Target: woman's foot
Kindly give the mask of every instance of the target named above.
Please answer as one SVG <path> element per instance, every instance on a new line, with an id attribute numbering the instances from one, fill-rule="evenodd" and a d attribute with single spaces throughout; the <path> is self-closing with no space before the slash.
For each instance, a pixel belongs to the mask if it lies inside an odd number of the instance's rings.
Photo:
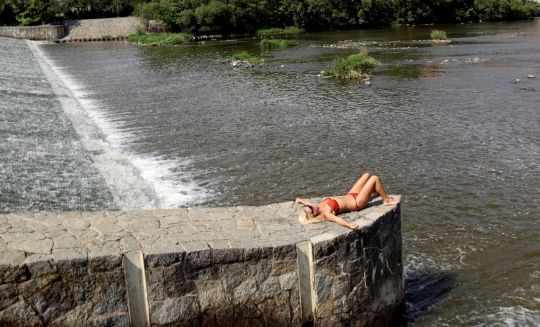
<path id="1" fill-rule="evenodd" d="M 385 205 L 392 205 L 399 204 L 400 202 L 400 200 L 396 200 L 389 197 L 388 198 L 386 201 L 383 201 L 384 206 Z"/>

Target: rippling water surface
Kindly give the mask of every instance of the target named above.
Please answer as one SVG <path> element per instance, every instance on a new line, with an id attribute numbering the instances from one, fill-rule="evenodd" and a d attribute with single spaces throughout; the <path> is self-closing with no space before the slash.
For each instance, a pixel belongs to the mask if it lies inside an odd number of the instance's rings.
<path id="1" fill-rule="evenodd" d="M 92 43 L 37 46 L 42 55 L 71 89 L 110 145 L 127 157 L 136 174 L 148 183 L 149 192 L 158 194 L 156 207 L 260 205 L 290 200 L 297 196 L 312 197 L 345 193 L 364 171 L 380 175 L 390 193 L 404 195 L 403 208 L 407 294 L 407 318 L 409 326 L 531 326 L 540 324 L 540 237 L 539 225 L 540 177 L 539 157 L 540 125 L 540 20 L 523 22 L 437 26 L 448 33 L 451 44 L 433 44 L 427 41 L 432 26 L 374 29 L 357 31 L 313 33 L 296 37 L 299 47 L 261 52 L 256 38 L 188 43 L 178 47 L 139 47 L 118 43 Z M 352 54 L 359 50 L 322 47 L 343 40 L 363 41 L 368 51 L 380 62 L 370 88 L 352 81 L 310 78 L 326 67 L 334 57 Z M 234 69 L 223 61 L 243 50 L 264 57 L 269 66 L 250 70 Z M 126 207 L 137 208 L 137 202 Z"/>

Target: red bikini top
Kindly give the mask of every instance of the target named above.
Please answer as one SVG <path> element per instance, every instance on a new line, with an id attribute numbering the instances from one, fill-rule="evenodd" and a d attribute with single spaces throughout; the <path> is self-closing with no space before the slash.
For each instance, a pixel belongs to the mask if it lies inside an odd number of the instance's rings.
<path id="1" fill-rule="evenodd" d="M 336 215 L 339 214 L 340 209 L 339 204 L 337 201 L 331 198 L 326 198 L 322 200 L 324 201 L 322 202 L 326 202 L 335 213 Z"/>

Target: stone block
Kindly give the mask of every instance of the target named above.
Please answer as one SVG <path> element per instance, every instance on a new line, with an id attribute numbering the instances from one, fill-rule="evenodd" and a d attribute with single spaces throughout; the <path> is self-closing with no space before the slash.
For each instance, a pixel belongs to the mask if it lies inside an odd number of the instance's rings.
<path id="1" fill-rule="evenodd" d="M 29 297 L 28 301 L 41 315 L 46 323 L 56 318 L 75 308 L 76 304 L 69 288 L 63 281 L 57 279 L 57 281 Z"/>
<path id="2" fill-rule="evenodd" d="M 18 284 L 19 294 L 25 299 L 40 291 L 44 288 L 57 281 L 61 279 L 60 275 L 54 274 L 46 275 L 28 280 L 29 281 L 23 282 Z"/>
<path id="3" fill-rule="evenodd" d="M 92 300 L 95 292 L 96 284 L 96 280 L 95 275 L 87 275 L 72 282 L 73 292 L 77 303 L 85 303 Z"/>
<path id="4" fill-rule="evenodd" d="M 213 218 L 211 214 L 204 209 L 194 209 L 188 211 L 188 214 L 190 221 L 202 221 L 206 222 L 209 221 L 213 221 Z"/>
<path id="5" fill-rule="evenodd" d="M 313 250 L 314 260 L 317 260 L 335 253 L 335 241 L 334 236 L 328 233 L 323 234 L 310 238 L 313 245 Z"/>
<path id="6" fill-rule="evenodd" d="M 68 326 L 87 327 L 92 327 L 90 323 L 90 318 L 92 314 L 93 310 L 93 303 L 86 303 L 77 307 L 64 315 L 57 318 L 51 321 L 46 327 L 64 327 Z"/>
<path id="7" fill-rule="evenodd" d="M 220 307 L 227 306 L 231 305 L 232 301 L 231 295 L 225 292 L 220 281 L 197 281 L 197 287 L 201 312 L 204 314 L 205 311 L 219 309 Z"/>
<path id="8" fill-rule="evenodd" d="M 50 254 L 53 246 L 53 241 L 50 239 L 45 239 L 37 240 L 27 239 L 29 240 L 20 241 L 9 243 L 9 246 L 15 250 L 24 251 L 28 253 L 33 253 Z"/>
<path id="9" fill-rule="evenodd" d="M 156 302 L 151 305 L 151 315 L 150 320 L 152 325 L 163 325 L 172 323 L 178 321 L 180 317 L 181 299 L 177 298 L 178 299 L 173 299 L 164 301 Z"/>
<path id="10" fill-rule="evenodd" d="M 84 211 L 83 216 L 89 222 L 92 227 L 96 226 L 107 225 L 113 225 L 117 223 L 118 221 L 117 217 L 113 216 L 108 216 L 106 212 L 85 212 Z"/>
<path id="11" fill-rule="evenodd" d="M 242 248 L 228 248 L 230 249 L 225 249 L 213 250 L 213 263 L 216 264 L 226 264 L 231 263 L 242 262 L 244 257 L 244 249 Z"/>
<path id="12" fill-rule="evenodd" d="M 258 324 L 250 325 L 246 325 L 243 323 L 239 323 L 246 320 L 262 317 L 261 316 L 260 312 L 258 309 L 251 301 L 249 301 L 240 306 L 237 306 L 234 311 L 235 319 L 235 326 L 240 324 L 244 326 L 264 326 L 264 323 L 259 325 Z"/>
<path id="13" fill-rule="evenodd" d="M 145 270 L 146 272 L 147 291 L 148 297 L 149 302 L 157 301 L 161 301 L 165 299 L 165 283 L 163 275 L 163 267 L 157 267 L 155 268 L 150 268 Z"/>
<path id="14" fill-rule="evenodd" d="M 315 285 L 317 296 L 317 301 L 318 303 L 322 303 L 328 301 L 330 298 L 331 293 L 330 292 L 332 286 L 333 280 L 334 279 L 330 276 L 324 275 L 316 275 L 315 277 L 315 281 L 316 287 Z"/>
<path id="15" fill-rule="evenodd" d="M 121 266 L 122 262 L 122 253 L 119 246 L 118 242 L 99 242 L 97 243 L 93 243 L 87 244 L 88 254 L 90 265 L 91 270 L 94 272 L 110 271 Z"/>
<path id="16" fill-rule="evenodd" d="M 100 314 L 119 312 L 127 312 L 126 287 L 126 283 L 124 275 L 121 271 L 117 271 L 100 273 L 96 274 L 96 286 L 95 309 L 95 313 Z"/>
<path id="17" fill-rule="evenodd" d="M 0 326 L 15 327 L 44 327 L 42 322 L 35 313 L 30 305 L 23 301 L 19 301 L 19 302 L 11 306 L 0 312 Z"/>
<path id="18" fill-rule="evenodd" d="M 280 306 L 275 309 L 274 317 L 275 325 L 278 326 L 291 326 L 292 314 L 289 306 L 283 305 L 284 306 Z"/>
<path id="19" fill-rule="evenodd" d="M 191 280 L 185 280 L 182 263 L 172 265 L 163 268 L 163 279 L 165 296 L 171 298 L 177 298 L 196 291 L 196 287 L 195 283 Z"/>
<path id="20" fill-rule="evenodd" d="M 259 288 L 252 297 L 253 301 L 257 304 L 269 298 L 273 297 L 281 292 L 281 288 L 277 277 L 270 277 L 260 285 Z"/>
<path id="21" fill-rule="evenodd" d="M 281 289 L 283 290 L 287 290 L 296 289 L 298 286 L 298 276 L 297 272 L 289 272 L 278 277 Z"/>
<path id="22" fill-rule="evenodd" d="M 16 284 L 3 284 L 5 285 L 0 285 L 0 311 L 7 307 L 8 306 L 18 301 L 18 297 L 19 293 Z"/>
<path id="23" fill-rule="evenodd" d="M 279 276 L 290 272 L 294 272 L 297 271 L 297 261 L 295 260 L 281 260 L 277 261 L 273 261 L 272 266 L 272 270 L 271 275 L 274 276 Z"/>
<path id="24" fill-rule="evenodd" d="M 234 304 L 237 305 L 245 303 L 256 291 L 257 289 L 257 284 L 256 282 L 252 277 L 244 282 L 234 290 L 233 296 Z"/>
<path id="25" fill-rule="evenodd" d="M 87 274 L 87 265 L 88 261 L 86 248 L 68 248 L 64 249 L 54 249 L 53 254 L 54 260 L 62 274 L 68 281 L 71 281 L 79 278 Z"/>
<path id="26" fill-rule="evenodd" d="M 0 253 L 0 284 L 14 282 L 18 282 L 23 281 L 28 279 L 26 268 L 24 265 L 25 257 L 24 252 L 9 249 Z"/>
<path id="27" fill-rule="evenodd" d="M 260 260 L 257 264 L 257 283 L 260 284 L 266 280 L 270 275 L 272 271 L 272 262 L 269 260 Z"/>
<path id="28" fill-rule="evenodd" d="M 168 266 L 178 262 L 182 262 L 185 256 L 185 252 L 183 248 L 177 245 L 175 246 L 170 246 L 156 247 L 144 248 L 143 254 L 146 266 L 150 268 L 164 266 Z"/>
<path id="29" fill-rule="evenodd" d="M 125 254 L 130 252 L 134 252 L 141 251 L 141 246 L 139 242 L 138 242 L 136 238 L 130 235 L 126 235 L 128 236 L 124 236 L 120 241 L 121 251 Z"/>
<path id="30" fill-rule="evenodd" d="M 84 247 L 84 243 L 83 243 L 74 236 L 72 235 L 64 235 L 60 237 L 55 237 L 53 247 L 54 249 L 59 248 L 77 248 Z M 50 237 L 50 232 L 49 235 Z"/>
<path id="31" fill-rule="evenodd" d="M 198 298 L 197 296 L 184 296 L 182 298 L 180 314 L 180 319 L 184 320 L 189 320 L 196 319 L 200 317 L 200 308 Z"/>
<path id="32" fill-rule="evenodd" d="M 339 268 L 338 263 L 337 256 L 334 252 L 334 254 L 322 258 L 318 260 L 314 263 L 314 272 L 317 274 L 331 275 L 334 276 L 339 274 Z M 342 262 L 339 263 L 342 264 Z"/>
<path id="33" fill-rule="evenodd" d="M 129 317 L 127 313 L 116 313 L 114 314 L 97 316 L 93 316 L 90 321 L 93 327 L 130 327 Z"/>
<path id="34" fill-rule="evenodd" d="M 249 230 L 251 231 L 255 229 L 255 226 L 252 218 L 250 217 L 240 217 L 236 219 L 237 227 L 238 230 Z"/>
<path id="35" fill-rule="evenodd" d="M 186 210 L 185 215 L 164 216 L 159 218 L 160 226 L 160 228 L 165 229 L 167 229 L 171 227 L 180 225 L 188 221 L 189 221 L 189 219 Z"/>
<path id="36" fill-rule="evenodd" d="M 29 255 L 26 259 L 26 265 L 31 276 L 35 278 L 40 276 L 57 272 L 57 268 L 51 255 L 39 254 Z"/>
<path id="37" fill-rule="evenodd" d="M 233 327 L 234 325 L 234 309 L 235 308 L 232 307 L 228 308 L 224 308 L 216 313 L 215 316 L 216 326 L 221 327 Z"/>
<path id="38" fill-rule="evenodd" d="M 221 272 L 221 278 L 223 282 L 224 290 L 228 291 L 232 290 L 246 279 L 246 266 L 242 263 L 235 263 L 237 264 L 225 265 L 221 267 L 222 274 Z"/>
<path id="39" fill-rule="evenodd" d="M 192 242 L 194 243 L 181 244 L 186 250 L 185 268 L 186 272 L 191 272 L 197 269 L 209 266 L 212 262 L 212 253 L 210 248 L 203 242 Z"/>
<path id="40" fill-rule="evenodd" d="M 273 259 L 276 260 L 291 260 L 296 259 L 296 245 L 294 244 L 287 244 L 283 245 L 274 247 L 273 252 Z"/>

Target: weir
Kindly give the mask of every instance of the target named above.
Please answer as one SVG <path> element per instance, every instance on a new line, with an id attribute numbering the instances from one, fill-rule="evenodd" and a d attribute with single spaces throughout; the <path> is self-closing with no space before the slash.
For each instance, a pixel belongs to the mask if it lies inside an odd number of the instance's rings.
<path id="1" fill-rule="evenodd" d="M 360 226 L 356 232 L 329 222 L 301 225 L 297 219 L 302 206 L 289 202 L 253 207 L 104 212 L 31 213 L 0 215 L 0 326 L 293 326 L 300 326 L 310 323 L 320 326 L 389 326 L 400 317 L 404 304 L 404 295 L 400 206 L 383 206 L 381 198 L 374 198 L 364 210 L 339 216 Z"/>
<path id="2" fill-rule="evenodd" d="M 385 206 L 375 197 L 364 210 L 339 216 L 360 226 L 356 232 L 329 222 L 301 226 L 297 219 L 301 206 L 288 202 L 256 207 L 193 209 L 27 213 L 0 214 L 0 326 L 260 326 L 300 326 L 313 323 L 317 326 L 387 326 L 400 317 L 404 304 L 404 294 L 400 205 Z M 93 165 L 109 168 L 98 171 L 110 181 L 106 174 L 116 175 L 115 163 L 108 159 L 109 145 L 93 135 L 98 133 L 90 122 L 81 124 L 87 117 L 67 88 L 55 76 L 31 44 L 17 40 L 3 40 L 24 64 L 4 57 L 9 69 L 0 76 L 7 81 L 2 90 L 13 99 L 21 101 L 35 93 L 50 100 L 43 109 L 28 105 L 23 114 L 40 122 L 52 121 L 43 128 L 50 128 L 63 119 L 62 112 L 72 121 L 75 131 L 60 149 L 78 144 L 91 154 Z M 120 174 L 123 178 L 110 187 L 118 204 L 125 204 L 136 193 L 136 176 Z M 69 181 L 97 174 L 89 168 L 79 175 L 67 175 Z M 57 156 L 76 163 L 77 158 L 58 152 Z M 36 114 L 55 113 L 48 121 Z M 22 148 L 20 157 L 34 149 Z M 139 195 L 137 202 L 144 203 L 145 197 Z M 5 107 L 5 112 L 17 114 Z M 18 162 L 11 159 L 6 165 Z"/>

